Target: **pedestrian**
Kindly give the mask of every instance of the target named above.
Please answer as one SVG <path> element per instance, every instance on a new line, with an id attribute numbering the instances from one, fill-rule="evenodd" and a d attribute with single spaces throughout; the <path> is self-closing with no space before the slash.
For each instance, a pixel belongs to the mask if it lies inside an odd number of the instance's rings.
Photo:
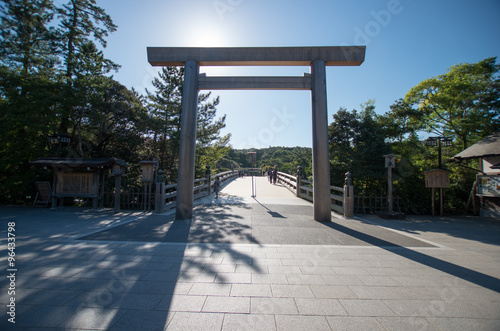
<path id="1" fill-rule="evenodd" d="M 275 167 L 272 173 L 273 181 L 274 184 L 276 184 L 277 178 L 277 173 L 278 173 L 277 169 L 277 165 L 275 165 Z"/>
<path id="2" fill-rule="evenodd" d="M 269 182 L 272 183 L 272 171 L 270 167 L 268 169 L 268 174 Z"/>
<path id="3" fill-rule="evenodd" d="M 215 194 L 215 199 L 219 198 L 218 197 L 220 186 L 219 176 L 217 176 L 213 184 L 213 186 Z"/>

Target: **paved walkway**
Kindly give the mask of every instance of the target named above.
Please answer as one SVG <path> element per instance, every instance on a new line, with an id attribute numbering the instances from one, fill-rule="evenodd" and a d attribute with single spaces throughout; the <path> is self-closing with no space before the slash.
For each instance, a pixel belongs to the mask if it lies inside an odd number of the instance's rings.
<path id="1" fill-rule="evenodd" d="M 450 218 L 412 217 L 404 221 L 384 220 L 368 215 L 347 219 L 334 215 L 332 225 L 313 222 L 311 203 L 296 198 L 286 189 L 257 178 L 257 198 L 251 198 L 250 178 L 236 179 L 224 189 L 219 199 L 203 199 L 197 207 L 191 221 L 173 221 L 171 214 L 158 215 L 136 212 L 89 211 L 69 208 L 58 210 L 0 207 L 0 228 L 3 253 L 0 257 L 2 267 L 0 302 L 5 308 L 0 317 L 0 330 L 76 329 L 81 330 L 403 330 L 500 330 L 500 222 L 470 217 Z M 16 237 L 14 271 L 8 271 L 7 235 L 9 222 Z M 15 325 L 9 322 L 11 307 L 6 306 L 15 298 Z"/>

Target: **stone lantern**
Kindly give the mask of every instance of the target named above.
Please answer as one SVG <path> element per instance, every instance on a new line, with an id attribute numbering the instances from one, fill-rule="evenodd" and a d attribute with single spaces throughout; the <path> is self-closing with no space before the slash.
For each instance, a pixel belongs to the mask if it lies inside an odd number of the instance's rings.
<path id="1" fill-rule="evenodd" d="M 116 177 L 115 178 L 115 189 L 114 208 L 114 212 L 116 213 L 120 212 L 121 181 L 121 177 L 125 175 L 126 173 L 125 169 L 127 169 L 123 166 L 118 164 L 114 164 L 112 168 L 111 175 Z"/>
<path id="2" fill-rule="evenodd" d="M 140 161 L 139 163 L 141 167 L 142 173 L 142 181 L 144 184 L 144 210 L 151 210 L 151 188 L 154 181 L 154 172 L 158 165 L 158 160 L 153 160 L 151 161 Z"/>

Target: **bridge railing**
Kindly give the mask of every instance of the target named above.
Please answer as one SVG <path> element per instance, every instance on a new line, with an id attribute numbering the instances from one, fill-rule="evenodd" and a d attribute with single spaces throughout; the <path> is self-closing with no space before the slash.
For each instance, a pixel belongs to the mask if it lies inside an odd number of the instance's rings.
<path id="1" fill-rule="evenodd" d="M 295 193 L 297 188 L 297 177 L 282 172 L 278 172 L 277 178 L 278 176 L 278 182 L 286 187 L 291 191 Z"/>
<path id="2" fill-rule="evenodd" d="M 209 196 L 214 192 L 212 183 L 215 178 L 219 176 L 220 188 L 228 184 L 230 180 L 238 176 L 238 171 L 227 171 L 212 175 L 208 174 L 206 178 L 195 179 L 193 188 L 194 200 Z M 168 185 L 161 182 L 162 178 L 160 177 L 156 185 L 155 202 L 155 213 L 162 213 L 176 207 L 177 191 L 177 183 Z"/>
<path id="3" fill-rule="evenodd" d="M 347 217 L 352 217 L 353 215 L 354 199 L 352 183 L 350 177 L 350 173 L 346 173 L 346 184 L 344 188 L 335 186 L 330 186 L 331 208 L 332 210 L 341 214 Z M 296 194 L 296 196 L 309 201 L 313 201 L 313 182 L 302 178 L 299 176 L 293 176 L 282 172 L 278 172 L 278 182 L 289 189 L 291 191 Z"/>

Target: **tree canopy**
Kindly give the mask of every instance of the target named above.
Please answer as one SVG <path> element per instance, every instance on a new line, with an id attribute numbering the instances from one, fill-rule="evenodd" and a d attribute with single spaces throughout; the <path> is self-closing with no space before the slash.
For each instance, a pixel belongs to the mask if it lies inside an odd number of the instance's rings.
<path id="1" fill-rule="evenodd" d="M 184 74 L 184 67 L 163 67 L 158 77 L 153 80 L 154 92 L 147 91 L 147 106 L 149 117 L 148 122 L 149 154 L 158 158 L 160 168 L 164 170 L 164 175 L 168 182 L 173 183 L 177 181 L 177 167 L 179 155 L 181 108 Z M 219 168 L 218 163 L 228 151 L 230 135 L 221 136 L 220 132 L 225 126 L 225 115 L 216 120 L 216 108 L 219 103 L 219 97 L 210 101 L 211 93 L 198 95 L 198 103 L 196 157 L 195 174 L 200 177 L 204 176 L 208 164 L 215 172 Z"/>
<path id="2" fill-rule="evenodd" d="M 312 177 L 312 149 L 305 147 L 269 147 L 271 148 L 253 149 L 243 149 L 241 150 L 231 149 L 225 157 L 220 162 L 226 169 L 253 168 L 255 165 L 248 162 L 248 152 L 256 152 L 256 162 L 255 166 L 265 171 L 269 168 L 277 167 L 279 171 L 294 175 L 297 173 L 297 167 L 301 166 L 306 177 Z"/>
<path id="3" fill-rule="evenodd" d="M 425 80 L 414 87 L 402 98 L 395 101 L 388 111 L 381 115 L 374 112 L 374 100 L 361 105 L 361 111 L 342 108 L 333 116 L 333 121 L 329 126 L 331 171 L 332 184 L 338 185 L 342 182 L 344 173 L 350 170 L 354 178 L 356 195 L 384 195 L 387 184 L 383 155 L 390 153 L 398 155 L 398 163 L 394 171 L 395 191 L 403 199 L 404 211 L 412 213 L 428 212 L 430 198 L 429 191 L 424 184 L 424 171 L 438 167 L 438 149 L 426 146 L 424 140 L 429 134 L 452 138 L 453 146 L 441 149 L 446 169 L 451 170 L 451 187 L 447 192 L 447 206 L 448 212 L 463 210 L 477 173 L 446 161 L 451 157 L 475 142 L 500 129 L 500 90 L 499 67 L 496 63 L 496 58 L 488 58 L 477 63 L 456 65 L 449 69 L 447 73 Z"/>
<path id="4" fill-rule="evenodd" d="M 450 68 L 447 73 L 423 81 L 409 91 L 405 97 L 405 102 L 418 110 L 414 115 L 415 119 L 420 123 L 421 128 L 428 132 L 444 136 L 451 136 L 465 149 L 472 143 L 479 140 L 499 128 L 500 124 L 500 77 L 499 73 L 500 67 L 496 62 L 496 58 L 488 58 L 477 63 L 469 64 L 459 64 Z"/>
<path id="5" fill-rule="evenodd" d="M 92 0 L 71 0 L 56 6 L 52 0 L 12 0 L 1 2 L 0 37 L 0 117 L 5 129 L 0 132 L 0 195 L 4 202 L 22 202 L 33 193 L 33 182 L 38 175 L 50 179 L 50 174 L 30 168 L 28 162 L 40 157 L 53 156 L 75 158 L 121 158 L 133 165 L 141 160 L 154 158 L 159 159 L 169 181 L 176 181 L 183 74 L 183 68 L 165 68 L 153 82 L 155 90 L 143 96 L 114 80 L 111 74 L 119 70 L 119 65 L 104 56 L 103 50 L 106 46 L 108 36 L 117 29 L 110 16 Z M 206 165 L 216 165 L 227 151 L 230 136 L 220 137 L 220 131 L 225 125 L 225 117 L 216 118 L 216 108 L 219 102 L 218 98 L 211 98 L 210 94 L 201 94 L 199 100 L 197 155 L 197 174 L 204 173 Z M 49 136 L 66 134 L 71 139 L 68 144 L 58 143 L 56 147 L 49 142 Z M 138 172 L 138 167 L 131 167 L 133 175 Z M 124 182 L 134 182 L 131 175 Z"/>

